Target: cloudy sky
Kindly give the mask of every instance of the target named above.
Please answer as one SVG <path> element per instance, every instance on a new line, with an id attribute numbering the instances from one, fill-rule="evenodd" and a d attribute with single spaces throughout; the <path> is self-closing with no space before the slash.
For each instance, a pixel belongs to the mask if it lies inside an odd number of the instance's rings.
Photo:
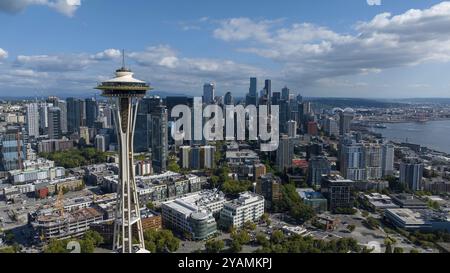
<path id="1" fill-rule="evenodd" d="M 261 89 L 264 78 L 272 78 L 274 89 L 281 89 L 285 84 L 295 92 L 307 96 L 387 98 L 418 97 L 450 97 L 450 1 L 348 0 L 248 0 L 244 1 L 178 0 L 153 1 L 141 0 L 0 0 L 0 96 L 91 95 L 96 92 L 91 88 L 98 82 L 107 79 L 121 63 L 120 50 L 126 48 L 127 64 L 139 78 L 149 81 L 156 90 L 181 94 L 200 95 L 204 82 L 216 82 L 219 95 L 229 91 L 239 97 L 248 92 L 249 77 L 258 76 Z"/>

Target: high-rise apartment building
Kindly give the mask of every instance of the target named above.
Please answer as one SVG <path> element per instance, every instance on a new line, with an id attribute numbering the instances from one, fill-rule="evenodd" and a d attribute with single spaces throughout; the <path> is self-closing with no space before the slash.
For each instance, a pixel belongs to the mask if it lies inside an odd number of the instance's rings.
<path id="1" fill-rule="evenodd" d="M 86 100 L 85 98 L 85 103 L 86 121 L 85 126 L 89 128 L 94 128 L 94 124 L 97 119 L 98 115 L 98 106 L 96 100 L 92 98 L 87 98 Z"/>
<path id="2" fill-rule="evenodd" d="M 394 144 L 390 143 L 386 143 L 383 145 L 382 152 L 382 173 L 383 177 L 393 175 L 394 169 L 394 163 L 395 151 Z"/>
<path id="3" fill-rule="evenodd" d="M 296 138 L 297 136 L 297 122 L 293 120 L 291 120 L 287 122 L 288 132 L 288 137 L 291 138 Z"/>
<path id="4" fill-rule="evenodd" d="M 215 85 L 212 83 L 205 83 L 203 87 L 203 103 L 208 104 L 213 104 L 215 100 Z"/>
<path id="5" fill-rule="evenodd" d="M 145 98 L 141 100 L 138 109 L 134 140 L 134 148 L 135 152 L 147 152 L 151 151 L 152 155 L 152 161 L 153 167 L 156 172 L 161 172 L 165 171 L 167 167 L 168 147 L 168 116 L 167 107 L 162 102 L 160 97 L 154 96 L 156 97 Z"/>
<path id="6" fill-rule="evenodd" d="M 39 132 L 39 107 L 38 103 L 31 103 L 26 105 L 26 129 L 29 137 L 37 137 L 40 135 Z"/>
<path id="7" fill-rule="evenodd" d="M 61 109 L 58 107 L 49 107 L 48 110 L 48 138 L 51 139 L 61 139 L 62 137 L 61 122 Z"/>
<path id="8" fill-rule="evenodd" d="M 417 191 L 421 190 L 422 186 L 423 173 L 424 169 L 424 165 L 419 159 L 415 158 L 409 158 L 404 161 L 400 163 L 400 183 L 404 184 L 408 188 L 413 191 Z"/>
<path id="9" fill-rule="evenodd" d="M 233 105 L 235 104 L 234 99 L 231 92 L 227 92 L 224 97 L 224 105 Z"/>
<path id="10" fill-rule="evenodd" d="M 82 125 L 81 120 L 81 109 L 82 107 L 81 100 L 74 98 L 67 98 L 66 102 L 67 104 L 67 123 L 68 131 L 69 133 L 73 133 L 78 132 L 79 134 L 80 126 Z"/>
<path id="11" fill-rule="evenodd" d="M 354 117 L 354 113 L 350 111 L 345 111 L 340 112 L 339 118 L 340 117 L 339 123 L 340 129 L 340 135 L 344 135 L 350 132 L 350 128 L 351 122 L 352 121 Z"/>
<path id="12" fill-rule="evenodd" d="M 24 168 L 23 167 L 23 161 L 25 160 L 26 152 L 26 144 L 24 130 L 19 128 L 13 127 L 15 128 L 7 128 L 5 133 L 0 134 L 0 171 L 10 171 Z"/>
<path id="13" fill-rule="evenodd" d="M 278 170 L 282 171 L 290 167 L 291 167 L 293 158 L 294 156 L 294 151 L 291 139 L 286 135 L 282 135 L 280 136 L 279 145 L 276 155 L 276 163 Z"/>
<path id="14" fill-rule="evenodd" d="M 350 179 L 356 181 L 362 181 L 366 179 L 366 170 L 364 164 L 364 148 L 362 144 L 354 141 L 350 139 L 343 139 L 340 144 L 340 172 L 346 179 Z"/>
<path id="15" fill-rule="evenodd" d="M 258 102 L 257 85 L 257 78 L 253 77 L 251 78 L 250 79 L 250 85 L 249 92 L 246 97 L 246 106 L 251 105 L 255 105 L 256 107 Z"/>
<path id="16" fill-rule="evenodd" d="M 320 186 L 322 181 L 322 176 L 331 174 L 331 168 L 330 163 L 326 157 L 322 156 L 314 156 L 309 160 L 308 177 L 308 184 L 312 186 Z"/>

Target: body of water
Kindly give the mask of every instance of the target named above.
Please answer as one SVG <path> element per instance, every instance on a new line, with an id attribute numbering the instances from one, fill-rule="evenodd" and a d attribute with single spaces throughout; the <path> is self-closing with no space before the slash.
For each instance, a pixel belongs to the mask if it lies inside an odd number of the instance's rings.
<path id="1" fill-rule="evenodd" d="M 450 154 L 450 120 L 443 121 L 432 121 L 424 123 L 406 123 L 386 124 L 387 128 L 385 129 L 373 129 L 374 132 L 379 133 L 389 140 L 397 142 L 405 142 L 417 144 L 439 151 L 445 152 Z"/>

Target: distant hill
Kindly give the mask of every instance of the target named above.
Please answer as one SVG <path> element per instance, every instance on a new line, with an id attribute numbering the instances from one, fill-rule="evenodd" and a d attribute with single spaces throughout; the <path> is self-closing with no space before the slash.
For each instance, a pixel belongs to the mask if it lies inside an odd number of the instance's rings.
<path id="1" fill-rule="evenodd" d="M 450 104 L 450 98 L 412 98 L 408 99 L 399 99 L 395 101 L 406 103 L 417 104 Z"/>
<path id="2" fill-rule="evenodd" d="M 331 107 L 348 108 L 346 107 L 355 108 L 386 108 L 401 107 L 406 105 L 406 103 L 381 100 L 373 99 L 351 98 L 306 98 L 306 100 L 310 101 L 316 104 L 327 107 Z"/>

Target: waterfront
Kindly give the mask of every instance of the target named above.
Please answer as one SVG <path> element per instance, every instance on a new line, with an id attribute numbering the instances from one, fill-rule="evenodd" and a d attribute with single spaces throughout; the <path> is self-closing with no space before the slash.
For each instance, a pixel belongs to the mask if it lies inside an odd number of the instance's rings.
<path id="1" fill-rule="evenodd" d="M 440 121 L 432 121 L 424 123 L 394 123 L 386 124 L 387 129 L 380 129 L 376 128 L 372 130 L 377 133 L 380 133 L 389 140 L 397 142 L 407 142 L 417 144 L 439 151 L 445 152 L 450 154 L 450 142 L 449 138 L 450 134 L 450 120 L 444 120 Z"/>

